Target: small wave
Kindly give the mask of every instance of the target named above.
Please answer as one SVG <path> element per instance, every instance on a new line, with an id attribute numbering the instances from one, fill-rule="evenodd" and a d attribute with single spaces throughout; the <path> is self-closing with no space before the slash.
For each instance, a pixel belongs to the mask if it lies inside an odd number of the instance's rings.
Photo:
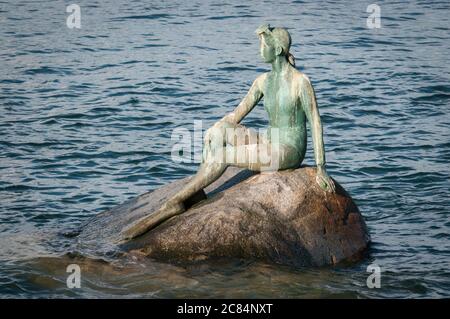
<path id="1" fill-rule="evenodd" d="M 134 20 L 154 20 L 170 18 L 173 17 L 169 14 L 159 13 L 161 14 L 153 14 L 141 15 L 137 15 L 118 17 L 110 19 L 110 21 L 117 22 L 121 21 Z"/>
<path id="2" fill-rule="evenodd" d="M 72 75 L 73 73 L 71 69 L 70 68 L 60 67 L 56 67 L 42 66 L 44 67 L 35 68 L 24 71 L 24 74 L 29 75 L 38 75 L 42 74 L 42 75 L 46 74 L 67 75 Z"/>
<path id="3" fill-rule="evenodd" d="M 207 20 L 222 20 L 235 19 L 252 18 L 257 18 L 260 16 L 248 14 L 243 14 L 241 15 L 232 15 L 216 16 L 208 17 Z"/>

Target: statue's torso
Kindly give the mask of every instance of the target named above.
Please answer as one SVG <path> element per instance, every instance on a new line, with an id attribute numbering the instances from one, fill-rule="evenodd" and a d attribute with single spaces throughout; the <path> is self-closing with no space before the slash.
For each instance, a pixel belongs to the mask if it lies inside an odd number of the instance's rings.
<path id="1" fill-rule="evenodd" d="M 298 84 L 294 72 L 287 72 L 284 76 L 271 73 L 267 75 L 264 85 L 264 107 L 268 113 L 269 121 L 269 131 L 271 142 L 276 143 L 276 134 L 270 134 L 271 129 L 278 128 L 279 143 L 288 144 L 296 148 L 300 155 L 302 160 L 306 150 L 306 116 L 303 110 L 298 94 Z"/>

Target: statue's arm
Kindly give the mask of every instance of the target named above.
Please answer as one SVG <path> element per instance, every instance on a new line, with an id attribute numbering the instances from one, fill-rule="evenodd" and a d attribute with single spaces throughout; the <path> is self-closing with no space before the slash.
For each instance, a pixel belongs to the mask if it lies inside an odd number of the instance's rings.
<path id="1" fill-rule="evenodd" d="M 230 113 L 223 117 L 220 121 L 228 122 L 234 124 L 239 124 L 242 120 L 256 105 L 260 101 L 263 96 L 262 86 L 264 82 L 266 74 L 263 74 L 256 79 L 253 83 L 251 87 L 246 95 L 239 104 L 234 110 L 234 111 Z"/>
<path id="2" fill-rule="evenodd" d="M 300 94 L 301 104 L 309 122 L 312 135 L 315 159 L 318 173 L 317 180 L 318 184 L 325 190 L 330 191 L 334 191 L 335 189 L 334 183 L 328 175 L 325 168 L 326 163 L 324 143 L 323 140 L 323 130 L 314 89 L 310 81 L 307 76 L 303 75 L 300 86 Z"/>
<path id="3" fill-rule="evenodd" d="M 305 75 L 301 81 L 300 92 L 301 104 L 305 113 L 307 118 L 310 125 L 310 129 L 312 134 L 314 151 L 315 159 L 317 166 L 325 166 L 326 162 L 325 157 L 325 152 L 323 138 L 323 131 L 319 112 L 316 99 L 315 92 L 308 78 Z"/>

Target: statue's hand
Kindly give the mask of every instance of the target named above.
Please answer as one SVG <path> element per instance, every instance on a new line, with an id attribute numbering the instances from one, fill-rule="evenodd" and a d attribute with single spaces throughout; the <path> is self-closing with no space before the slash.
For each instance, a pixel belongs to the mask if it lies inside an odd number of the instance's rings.
<path id="1" fill-rule="evenodd" d="M 317 171 L 316 181 L 323 190 L 329 192 L 334 193 L 335 191 L 335 185 L 333 181 L 327 173 L 324 167 L 318 166 Z"/>

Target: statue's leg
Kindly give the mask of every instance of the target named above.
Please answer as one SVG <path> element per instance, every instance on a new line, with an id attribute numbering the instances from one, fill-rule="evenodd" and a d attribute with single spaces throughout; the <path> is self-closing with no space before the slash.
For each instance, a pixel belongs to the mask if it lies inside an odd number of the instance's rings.
<path id="1" fill-rule="evenodd" d="M 210 131 L 205 140 L 205 145 L 203 151 L 203 160 L 196 175 L 187 183 L 183 189 L 172 197 L 157 211 L 142 218 L 124 232 L 125 239 L 132 239 L 148 231 L 168 219 L 185 211 L 183 204 L 184 201 L 219 178 L 228 166 L 235 166 L 249 169 L 254 171 L 282 169 L 286 164 L 285 158 L 289 158 L 286 154 L 291 151 L 283 146 L 273 145 L 257 135 L 255 131 L 250 131 L 246 128 L 240 125 L 235 126 L 240 128 L 233 134 L 226 135 L 221 130 Z M 226 142 L 233 145 L 225 146 Z M 248 134 L 247 138 L 242 134 Z"/>
<path id="2" fill-rule="evenodd" d="M 225 127 L 216 126 L 217 131 L 211 132 L 205 138 L 203 151 L 202 162 L 195 176 L 188 182 L 184 188 L 167 201 L 168 205 L 178 203 L 182 203 L 200 190 L 206 187 L 218 179 L 223 173 L 227 167 L 234 164 L 234 162 L 227 160 L 227 149 L 226 144 L 237 146 L 253 143 L 257 143 L 263 139 L 257 132 L 242 125 L 238 124 L 228 124 L 226 128 L 231 128 L 230 132 L 235 134 L 227 134 Z"/>
<path id="3" fill-rule="evenodd" d="M 212 163 L 210 164 L 202 164 L 194 177 L 187 183 L 183 189 L 170 199 L 157 211 L 140 219 L 124 232 L 125 239 L 132 239 L 150 230 L 166 220 L 184 212 L 185 208 L 183 204 L 184 201 L 219 178 L 223 173 L 227 166 L 225 163 Z"/>
<path id="4" fill-rule="evenodd" d="M 224 147 L 226 143 L 225 129 L 217 126 L 213 129 L 211 129 L 207 132 L 204 143 L 202 162 L 195 176 L 176 194 L 172 197 L 157 211 L 140 219 L 130 227 L 124 231 L 124 235 L 125 239 L 132 239 L 150 230 L 159 224 L 168 219 L 185 211 L 183 202 L 199 191 L 212 183 L 222 175 L 228 165 L 226 164 L 224 156 L 225 154 Z"/>

